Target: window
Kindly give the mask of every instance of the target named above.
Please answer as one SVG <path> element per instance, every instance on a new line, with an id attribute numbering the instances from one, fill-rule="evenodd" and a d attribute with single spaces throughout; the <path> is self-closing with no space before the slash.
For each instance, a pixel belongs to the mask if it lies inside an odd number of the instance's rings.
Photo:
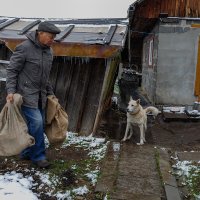
<path id="1" fill-rule="evenodd" d="M 149 59 L 148 60 L 149 66 L 152 66 L 153 62 L 153 39 L 151 39 L 149 45 Z"/>

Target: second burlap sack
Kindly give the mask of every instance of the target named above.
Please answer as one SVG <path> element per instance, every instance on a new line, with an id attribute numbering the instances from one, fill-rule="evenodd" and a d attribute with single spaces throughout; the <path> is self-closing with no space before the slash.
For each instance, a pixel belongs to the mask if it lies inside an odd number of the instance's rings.
<path id="1" fill-rule="evenodd" d="M 46 121 L 45 132 L 50 144 L 54 145 L 58 144 L 62 144 L 65 140 L 67 136 L 68 122 L 68 116 L 67 114 L 59 103 L 57 98 L 55 96 L 51 95 L 47 97 L 46 119 Z"/>

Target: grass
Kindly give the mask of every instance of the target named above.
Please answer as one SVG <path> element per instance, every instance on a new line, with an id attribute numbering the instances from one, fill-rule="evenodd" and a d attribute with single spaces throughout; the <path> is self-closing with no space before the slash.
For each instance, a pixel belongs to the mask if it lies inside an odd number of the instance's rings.
<path id="1" fill-rule="evenodd" d="M 164 187 L 164 184 L 162 174 L 160 168 L 160 155 L 158 150 L 156 148 L 155 151 L 155 157 L 157 169 L 160 179 L 162 187 L 163 185 Z"/>
<path id="2" fill-rule="evenodd" d="M 188 187 L 189 192 L 192 197 L 200 196 L 200 166 L 196 165 L 198 166 L 195 165 L 193 166 L 192 166 L 187 177 L 186 178 L 186 183 Z"/>
<path id="3" fill-rule="evenodd" d="M 103 200 L 103 196 L 106 194 L 95 193 L 95 188 L 96 182 L 100 174 L 100 164 L 105 155 L 107 144 L 99 138 L 85 137 L 80 137 L 75 134 L 71 134 L 66 142 L 59 148 L 55 148 L 47 145 L 47 151 L 50 158 L 51 167 L 48 169 L 39 169 L 34 166 L 31 162 L 27 161 L 21 161 L 16 157 L 4 158 L 0 158 L 1 163 L 0 170 L 2 175 L 8 172 L 15 171 L 18 173 L 22 173 L 26 178 L 31 177 L 33 180 L 33 185 L 31 189 L 34 193 L 38 195 L 40 200 L 50 199 L 48 200 L 63 199 L 72 199 Z"/>
<path id="4" fill-rule="evenodd" d="M 75 160 L 71 159 L 71 160 L 67 162 L 63 160 L 55 160 L 51 162 L 51 167 L 48 171 L 49 176 L 49 180 L 51 181 L 55 193 L 60 192 L 71 191 L 72 196 L 73 194 L 73 189 L 81 186 L 86 185 L 88 189 L 93 190 L 93 185 L 90 181 L 88 177 L 86 176 L 87 174 L 95 171 L 96 169 L 96 175 L 98 179 L 99 174 L 99 170 L 97 170 L 97 167 L 100 161 L 96 161 L 94 158 L 90 157 L 86 158 L 88 159 L 79 160 Z"/>

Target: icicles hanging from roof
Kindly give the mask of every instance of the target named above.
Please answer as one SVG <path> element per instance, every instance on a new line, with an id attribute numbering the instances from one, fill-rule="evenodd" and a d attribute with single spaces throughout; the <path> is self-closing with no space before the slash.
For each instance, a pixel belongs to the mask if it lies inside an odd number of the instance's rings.
<path id="1" fill-rule="evenodd" d="M 87 64 L 90 62 L 91 58 L 87 57 L 69 57 L 65 56 L 64 58 L 63 56 L 64 63 L 70 62 L 71 65 L 74 64 L 82 65 Z"/>

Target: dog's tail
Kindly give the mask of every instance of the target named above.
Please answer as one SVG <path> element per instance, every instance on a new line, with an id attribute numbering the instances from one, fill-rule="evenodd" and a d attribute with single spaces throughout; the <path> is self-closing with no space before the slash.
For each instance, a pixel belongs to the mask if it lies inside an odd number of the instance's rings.
<path id="1" fill-rule="evenodd" d="M 150 113 L 154 116 L 156 116 L 160 113 L 162 112 L 160 111 L 155 107 L 151 106 L 148 107 L 144 109 L 147 114 L 151 114 Z"/>

